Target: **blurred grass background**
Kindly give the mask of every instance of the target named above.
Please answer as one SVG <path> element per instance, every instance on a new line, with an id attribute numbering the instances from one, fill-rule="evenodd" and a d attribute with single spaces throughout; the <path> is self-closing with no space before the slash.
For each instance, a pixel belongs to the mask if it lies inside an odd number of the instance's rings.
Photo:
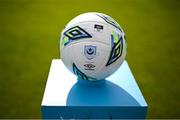
<path id="1" fill-rule="evenodd" d="M 60 32 L 64 28 L 65 24 L 74 17 L 82 13 L 93 11 L 105 13 L 111 16 L 120 23 L 126 33 L 127 39 L 127 56 L 126 58 L 134 74 L 138 84 L 149 106 L 147 118 L 180 118 L 180 65 L 179 61 L 180 57 L 180 36 L 180 1 L 178 0 L 85 0 L 18 0 L 0 0 L 0 118 L 41 118 L 41 102 L 43 95 L 51 61 L 53 58 L 59 58 L 59 53 L 58 44 Z"/>

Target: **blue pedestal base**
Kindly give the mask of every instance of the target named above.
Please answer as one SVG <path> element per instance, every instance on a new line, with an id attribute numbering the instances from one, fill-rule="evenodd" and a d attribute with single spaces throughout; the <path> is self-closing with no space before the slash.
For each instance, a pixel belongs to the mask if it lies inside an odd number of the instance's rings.
<path id="1" fill-rule="evenodd" d="M 145 119 L 147 110 L 147 105 L 138 87 L 132 74 L 126 61 L 122 65 L 113 75 L 109 77 L 105 80 L 94 82 L 82 80 L 77 81 L 75 76 L 68 71 L 64 66 L 61 60 L 53 60 L 52 63 L 44 95 L 41 108 L 42 110 L 42 119 L 60 119 L 58 118 L 66 119 L 71 119 L 69 118 L 78 119 L 130 119 L 134 118 L 139 119 Z"/>

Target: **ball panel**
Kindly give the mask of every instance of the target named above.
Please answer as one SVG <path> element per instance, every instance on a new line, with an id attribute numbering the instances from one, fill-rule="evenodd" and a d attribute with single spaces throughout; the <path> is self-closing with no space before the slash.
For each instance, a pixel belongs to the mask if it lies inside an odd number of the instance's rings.
<path id="1" fill-rule="evenodd" d="M 109 36 L 111 32 L 110 29 L 109 25 L 103 23 L 95 22 L 81 22 L 83 23 L 75 24 L 70 26 L 65 28 L 65 29 L 62 33 L 61 41 L 62 47 L 68 45 L 69 43 L 78 41 L 83 40 L 81 41 L 88 40 L 85 38 L 91 38 L 93 39 L 88 39 L 95 42 L 100 42 L 108 45 L 111 44 L 110 37 L 111 36 Z M 72 32 L 71 33 L 76 30 L 80 34 L 71 34 L 68 32 Z"/>
<path id="2" fill-rule="evenodd" d="M 81 23 L 82 22 L 99 22 L 104 23 L 106 22 L 95 14 L 100 14 L 96 12 L 89 12 L 87 13 L 81 14 L 77 16 L 69 22 L 66 26 L 67 27 L 77 24 Z"/>

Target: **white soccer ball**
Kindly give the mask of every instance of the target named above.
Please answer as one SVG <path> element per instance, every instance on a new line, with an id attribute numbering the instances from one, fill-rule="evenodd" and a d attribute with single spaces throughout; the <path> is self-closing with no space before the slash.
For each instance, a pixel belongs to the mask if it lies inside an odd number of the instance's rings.
<path id="1" fill-rule="evenodd" d="M 123 62 L 125 58 L 126 52 L 125 35 L 121 27 L 120 26 L 114 19 L 107 15 L 101 13 L 91 12 L 89 13 L 85 13 L 78 16 L 73 19 L 68 23 L 63 31 L 62 30 L 60 41 L 60 50 L 61 58 L 66 67 L 80 79 L 93 81 L 96 80 L 101 80 L 113 74 L 120 66 Z"/>

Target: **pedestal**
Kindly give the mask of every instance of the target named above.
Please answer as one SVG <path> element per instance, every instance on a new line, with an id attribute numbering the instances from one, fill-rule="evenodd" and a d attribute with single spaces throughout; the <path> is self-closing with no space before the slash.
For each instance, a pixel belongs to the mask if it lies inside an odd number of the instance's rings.
<path id="1" fill-rule="evenodd" d="M 124 61 L 120 68 L 112 75 L 105 80 L 94 82 L 87 81 L 83 80 L 77 80 L 76 76 L 69 72 L 60 59 L 54 59 L 52 62 L 47 82 L 41 107 L 42 113 L 42 118 L 45 119 L 84 119 L 82 118 L 89 119 L 129 119 L 133 118 L 140 119 L 145 119 L 147 110 L 147 104 L 143 97 L 143 96 L 134 78 L 126 61 Z"/>

